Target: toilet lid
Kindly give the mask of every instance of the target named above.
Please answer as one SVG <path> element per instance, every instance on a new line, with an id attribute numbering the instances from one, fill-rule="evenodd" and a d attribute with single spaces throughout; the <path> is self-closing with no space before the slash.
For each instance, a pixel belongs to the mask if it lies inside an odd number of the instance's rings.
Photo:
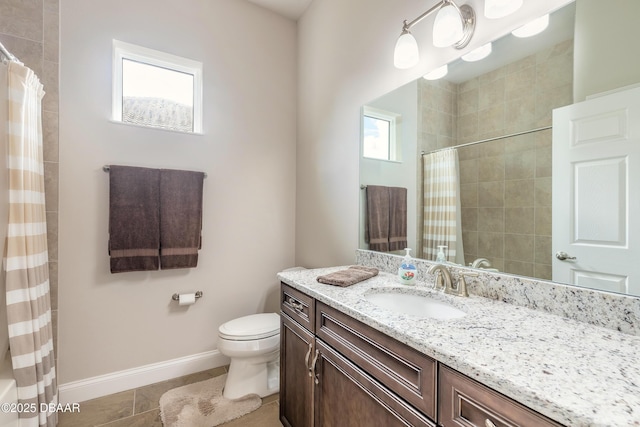
<path id="1" fill-rule="evenodd" d="M 242 317 L 226 322 L 219 327 L 219 337 L 231 340 L 251 340 L 265 338 L 278 334 L 280 327 L 280 316 L 276 313 L 261 313 Z"/>

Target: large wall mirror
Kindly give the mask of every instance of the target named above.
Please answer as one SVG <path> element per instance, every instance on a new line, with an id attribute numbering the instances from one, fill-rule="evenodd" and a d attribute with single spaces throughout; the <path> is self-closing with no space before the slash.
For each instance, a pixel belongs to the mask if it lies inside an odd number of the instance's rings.
<path id="1" fill-rule="evenodd" d="M 558 214 L 552 206 L 554 187 L 552 110 L 575 103 L 604 90 L 593 90 L 599 86 L 589 81 L 607 70 L 632 70 L 618 78 L 614 76 L 606 91 L 640 83 L 640 62 L 630 40 L 637 40 L 638 30 L 632 25 L 620 29 L 627 16 L 638 16 L 640 3 L 634 0 L 614 0 L 609 6 L 606 22 L 600 19 L 597 2 L 592 0 L 578 0 L 550 14 L 549 26 L 544 32 L 529 38 L 519 38 L 510 34 L 492 42 L 492 53 L 481 61 L 470 62 L 460 59 L 448 64 L 448 75 L 438 80 L 418 79 L 372 101 L 363 107 L 363 125 L 360 165 L 360 249 L 369 249 L 366 237 L 366 188 L 371 185 L 407 188 L 407 243 L 417 257 L 435 260 L 437 248 L 431 248 L 430 233 L 425 231 L 425 195 L 425 163 L 435 162 L 454 146 L 457 153 L 458 206 L 458 256 L 449 256 L 449 261 L 512 274 L 554 281 L 553 266 L 559 248 L 553 247 L 553 216 Z M 600 70 L 583 64 L 598 64 L 598 52 L 617 55 L 615 64 L 600 64 Z M 618 285 L 603 290 L 640 294 Z M 615 35 L 625 34 L 626 40 L 619 43 L 611 39 Z M 600 40 L 604 33 L 610 38 L 596 46 L 593 40 Z M 620 20 L 609 14 L 614 9 Z M 638 182 L 629 182 L 629 186 L 640 186 Z M 448 247 L 449 254 L 457 252 Z"/>

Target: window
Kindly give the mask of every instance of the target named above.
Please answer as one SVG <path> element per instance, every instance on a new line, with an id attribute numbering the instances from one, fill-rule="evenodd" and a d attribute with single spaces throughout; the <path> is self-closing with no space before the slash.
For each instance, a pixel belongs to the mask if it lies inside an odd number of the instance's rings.
<path id="1" fill-rule="evenodd" d="M 113 40 L 113 99 L 112 112 L 114 121 L 131 124 L 191 133 L 202 133 L 202 64 L 196 61 L 115 40 Z"/>
<path id="2" fill-rule="evenodd" d="M 399 139 L 398 135 L 399 129 L 400 115 L 366 106 L 363 108 L 363 157 L 382 160 L 401 161 Z"/>

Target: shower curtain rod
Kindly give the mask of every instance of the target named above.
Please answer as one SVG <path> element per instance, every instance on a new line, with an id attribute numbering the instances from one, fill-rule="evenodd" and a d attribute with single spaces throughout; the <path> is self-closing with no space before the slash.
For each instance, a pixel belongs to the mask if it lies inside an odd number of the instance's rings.
<path id="1" fill-rule="evenodd" d="M 2 53 L 7 59 L 15 61 L 19 61 L 13 54 L 8 51 L 4 45 L 0 42 L 0 53 Z"/>
<path id="2" fill-rule="evenodd" d="M 103 169 L 104 172 L 109 173 L 110 171 L 110 166 L 108 165 L 104 165 L 102 169 Z M 207 174 L 208 173 L 204 172 L 204 178 L 207 178 Z"/>
<path id="3" fill-rule="evenodd" d="M 474 145 L 508 138 L 518 136 L 524 135 L 550 129 L 553 127 L 551 126 L 545 126 L 547 127 L 542 127 L 525 131 L 515 133 L 496 137 L 486 139 L 472 142 L 461 144 L 455 146 L 443 148 L 427 152 L 422 151 L 421 154 L 422 156 L 433 153 L 447 150 L 460 148 Z"/>

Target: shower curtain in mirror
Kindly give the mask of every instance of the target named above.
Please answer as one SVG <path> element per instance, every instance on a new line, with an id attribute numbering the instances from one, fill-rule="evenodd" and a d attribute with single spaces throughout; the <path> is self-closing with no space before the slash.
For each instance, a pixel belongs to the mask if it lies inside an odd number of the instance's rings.
<path id="1" fill-rule="evenodd" d="M 423 258 L 435 261 L 439 245 L 447 246 L 445 253 L 448 261 L 464 265 L 464 253 L 462 241 L 460 195 L 458 164 L 458 154 L 456 149 L 451 149 L 425 154 L 423 158 L 423 177 L 424 181 L 423 204 Z"/>
<path id="2" fill-rule="evenodd" d="M 45 206 L 43 153 L 41 115 L 41 101 L 44 94 L 43 87 L 32 70 L 16 62 L 0 63 L 8 87 L 6 99 L 0 100 L 6 104 L 6 132 L 3 136 L 7 145 L 9 194 L 9 212 L 7 236 L 5 247 L 4 271 L 6 282 L 6 299 L 10 349 L 19 402 L 25 410 L 20 412 L 21 426 L 55 426 L 57 422 L 56 412 L 47 410 L 49 406 L 57 404 L 57 392 L 52 331 Z"/>

